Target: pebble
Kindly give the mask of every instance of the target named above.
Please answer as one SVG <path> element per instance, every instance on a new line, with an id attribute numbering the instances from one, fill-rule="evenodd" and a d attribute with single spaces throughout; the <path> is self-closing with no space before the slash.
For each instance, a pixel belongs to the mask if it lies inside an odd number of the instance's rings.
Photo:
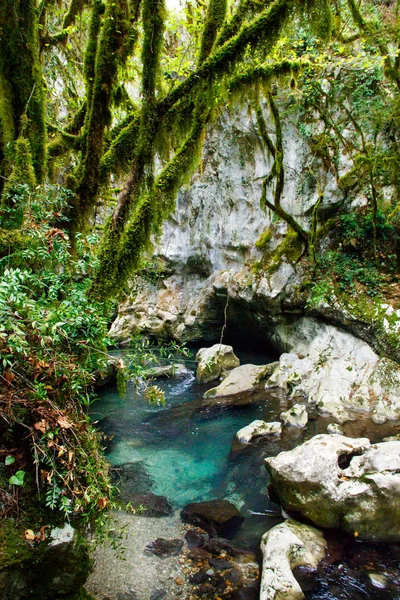
<path id="1" fill-rule="evenodd" d="M 378 573 L 369 573 L 368 575 L 371 582 L 374 587 L 380 589 L 385 589 L 388 585 L 388 580 L 386 576 Z"/>
<path id="2" fill-rule="evenodd" d="M 206 574 L 209 576 L 211 576 L 215 574 L 215 571 L 212 569 L 210 569 L 206 571 Z"/>
<path id="3" fill-rule="evenodd" d="M 184 585 L 184 581 L 180 578 L 176 578 L 175 581 L 176 584 L 182 586 L 180 585 Z"/>

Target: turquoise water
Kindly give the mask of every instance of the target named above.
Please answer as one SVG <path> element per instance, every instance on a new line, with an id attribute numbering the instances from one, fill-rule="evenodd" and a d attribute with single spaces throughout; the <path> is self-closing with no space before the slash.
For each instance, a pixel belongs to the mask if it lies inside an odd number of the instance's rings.
<path id="1" fill-rule="evenodd" d="M 279 510 L 269 499 L 266 493 L 268 479 L 264 464 L 264 458 L 294 447 L 318 433 L 325 432 L 328 420 L 310 412 L 307 429 L 284 428 L 281 438 L 264 439 L 240 452 L 232 452 L 232 442 L 236 432 L 255 419 L 270 421 L 279 419 L 279 414 L 288 407 L 285 400 L 274 398 L 263 392 L 255 395 L 253 404 L 247 406 L 207 409 L 202 406 L 202 395 L 216 383 L 204 385 L 197 384 L 193 371 L 179 378 L 161 379 L 156 382 L 165 392 L 166 406 L 162 408 L 151 406 L 144 400 L 142 391 L 129 385 L 125 398 L 121 400 L 114 386 L 102 391 L 98 400 L 92 405 L 91 416 L 110 439 L 108 443 L 107 458 L 113 466 L 138 462 L 143 466 L 153 483 L 152 492 L 166 497 L 177 510 L 190 502 L 225 498 L 234 503 L 246 518 L 235 539 L 239 545 L 257 550 L 263 533 L 282 520 L 281 516 L 272 516 L 264 513 Z M 361 544 L 341 534 L 330 534 L 328 560 L 322 566 L 305 597 L 309 600 L 400 600 L 399 545 L 387 545 Z M 393 425 L 377 426 L 369 419 L 361 419 L 345 425 L 345 434 L 354 437 L 367 436 L 373 443 L 392 433 Z M 240 353 L 241 363 L 266 364 L 271 358 L 249 353 Z M 371 572 L 384 574 L 389 583 L 386 589 L 378 589 L 372 585 L 368 575 Z M 193 359 L 186 364 L 193 369 Z M 307 579 L 305 585 L 311 585 Z"/>
<path id="2" fill-rule="evenodd" d="M 282 408 L 264 392 L 258 394 L 253 404 L 248 406 L 208 409 L 202 408 L 202 397 L 205 391 L 214 386 L 216 382 L 204 385 L 198 384 L 192 371 L 180 378 L 160 379 L 155 383 L 165 391 L 166 406 L 161 408 L 150 405 L 143 397 L 142 392 L 129 385 L 124 399 L 120 398 L 114 387 L 102 391 L 99 400 L 92 405 L 91 415 L 105 433 L 113 438 L 107 450 L 107 457 L 112 466 L 141 461 L 153 482 L 152 492 L 167 497 L 175 508 L 182 508 L 190 502 L 221 498 L 230 500 L 245 513 L 247 523 L 240 534 L 245 542 L 247 524 L 249 528 L 249 539 L 254 536 L 255 522 L 259 524 L 259 534 L 252 544 L 258 545 L 259 538 L 267 527 L 276 523 L 278 519 L 252 514 L 276 508 L 266 496 L 267 475 L 263 462 L 266 455 L 276 454 L 282 448 L 279 440 L 272 440 L 265 446 L 252 448 L 240 453 L 230 451 L 236 431 L 256 419 L 272 420 Z M 241 355 L 242 363 L 264 364 L 270 360 L 267 356 Z M 187 365 L 194 368 L 193 361 Z"/>

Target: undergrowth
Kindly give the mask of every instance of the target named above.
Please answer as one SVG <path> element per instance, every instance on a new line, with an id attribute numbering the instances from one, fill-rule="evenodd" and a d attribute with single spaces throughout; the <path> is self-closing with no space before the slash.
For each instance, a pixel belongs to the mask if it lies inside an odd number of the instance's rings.
<path id="1" fill-rule="evenodd" d="M 0 262 L 0 339 L 1 381 L 0 408 L 1 462 L 8 456 L 6 469 L 10 484 L 0 490 L 1 505 L 5 514 L 13 506 L 24 481 L 33 481 L 39 502 L 68 519 L 78 517 L 86 522 L 99 524 L 104 521 L 105 509 L 113 503 L 108 464 L 104 458 L 99 434 L 91 424 L 86 411 L 93 398 L 94 371 L 104 371 L 107 360 L 107 315 L 110 308 L 91 299 L 87 293 L 91 285 L 91 275 L 96 265 L 93 249 L 98 240 L 95 234 L 77 236 L 73 252 L 62 215 L 71 199 L 70 192 L 57 186 L 39 186 L 31 192 L 27 185 L 16 186 L 1 212 L 0 239 L 7 241 L 1 245 Z M 19 480 L 14 475 L 21 471 L 27 475 Z"/>

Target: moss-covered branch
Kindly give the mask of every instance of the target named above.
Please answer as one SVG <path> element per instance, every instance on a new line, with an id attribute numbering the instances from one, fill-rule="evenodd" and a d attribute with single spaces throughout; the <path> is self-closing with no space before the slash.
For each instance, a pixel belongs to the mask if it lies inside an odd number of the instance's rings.
<path id="1" fill-rule="evenodd" d="M 213 48 L 218 32 L 224 23 L 227 6 L 227 0 L 209 0 L 207 12 L 203 30 L 200 49 L 199 62 L 200 66 L 210 54 Z"/>
<path id="2" fill-rule="evenodd" d="M 115 85 L 118 65 L 125 56 L 126 40 L 131 34 L 131 24 L 129 17 L 128 3 L 124 0 L 115 1 L 108 0 L 106 7 L 94 65 L 94 80 L 87 101 L 88 108 L 83 132 L 85 144 L 85 148 L 81 166 L 81 175 L 77 191 L 77 196 L 79 203 L 73 216 L 74 225 L 81 226 L 97 200 L 100 177 L 100 163 L 104 150 L 105 129 L 111 124 L 111 115 L 110 110 L 113 97 L 113 89 Z M 140 0 L 136 0 L 138 6 Z"/>

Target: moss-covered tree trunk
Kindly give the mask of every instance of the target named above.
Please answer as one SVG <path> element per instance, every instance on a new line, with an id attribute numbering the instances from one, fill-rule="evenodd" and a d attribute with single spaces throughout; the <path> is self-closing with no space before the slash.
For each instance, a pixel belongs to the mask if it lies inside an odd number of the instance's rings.
<path id="1" fill-rule="evenodd" d="M 43 181 L 45 171 L 46 157 L 45 94 L 45 88 L 39 56 L 38 21 L 37 7 L 35 0 L 1 0 L 0 5 L 0 123 L 1 133 L 0 156 L 0 175 L 7 178 L 11 172 L 15 150 L 15 142 L 19 137 L 26 136 L 29 140 L 36 180 L 39 182 Z"/>

